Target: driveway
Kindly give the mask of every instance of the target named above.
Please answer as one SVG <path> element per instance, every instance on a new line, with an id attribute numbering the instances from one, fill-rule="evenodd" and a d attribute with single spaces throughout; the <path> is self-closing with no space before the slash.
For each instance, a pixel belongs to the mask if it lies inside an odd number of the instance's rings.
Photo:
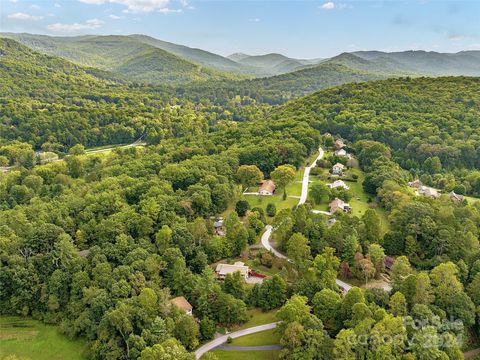
<path id="1" fill-rule="evenodd" d="M 274 322 L 276 323 L 271 323 L 240 330 L 224 335 L 205 344 L 198 348 L 195 352 L 196 359 L 200 359 L 202 355 L 211 350 L 225 343 L 230 336 L 233 339 L 243 336 L 276 328 L 278 322 Z"/>

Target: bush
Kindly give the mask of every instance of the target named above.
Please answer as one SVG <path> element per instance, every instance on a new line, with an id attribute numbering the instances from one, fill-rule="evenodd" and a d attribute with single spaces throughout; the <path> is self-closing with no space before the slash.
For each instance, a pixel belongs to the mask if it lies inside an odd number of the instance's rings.
<path id="1" fill-rule="evenodd" d="M 228 337 L 226 342 L 229 344 L 231 344 L 233 340 L 230 336 Z"/>
<path id="2" fill-rule="evenodd" d="M 240 200 L 236 203 L 235 210 L 238 215 L 242 217 L 245 216 L 250 207 L 249 203 L 245 200 Z"/>
<path id="3" fill-rule="evenodd" d="M 213 339 L 214 335 L 216 331 L 216 327 L 215 322 L 207 317 L 205 317 L 201 320 L 200 325 L 200 329 L 201 339 L 204 340 L 208 340 Z"/>
<path id="4" fill-rule="evenodd" d="M 270 217 L 274 217 L 276 214 L 276 208 L 275 204 L 271 203 L 268 203 L 266 207 L 266 214 Z"/>
<path id="5" fill-rule="evenodd" d="M 358 179 L 358 175 L 356 174 L 352 174 L 352 179 L 357 180 Z"/>

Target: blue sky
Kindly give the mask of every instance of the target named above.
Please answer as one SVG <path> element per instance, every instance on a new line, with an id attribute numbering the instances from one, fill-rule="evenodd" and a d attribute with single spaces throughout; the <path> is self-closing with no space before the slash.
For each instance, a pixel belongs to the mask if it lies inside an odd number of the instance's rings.
<path id="1" fill-rule="evenodd" d="M 0 30 L 5 31 L 67 36 L 85 34 L 146 34 L 160 39 L 203 49 L 224 55 L 239 52 L 254 54 L 277 52 L 296 58 L 316 58 L 333 56 L 345 51 L 370 50 L 396 51 L 411 49 L 419 49 L 446 52 L 454 52 L 473 49 L 480 50 L 480 1 L 449 1 L 427 0 L 397 1 L 342 0 L 306 1 L 297 0 L 267 1 L 244 0 L 240 1 L 149 0 L 0 0 Z"/>

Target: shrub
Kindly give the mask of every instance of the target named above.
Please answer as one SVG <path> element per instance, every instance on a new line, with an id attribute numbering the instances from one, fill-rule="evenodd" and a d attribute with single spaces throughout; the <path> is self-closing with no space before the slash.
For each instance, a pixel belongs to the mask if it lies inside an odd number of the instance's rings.
<path id="1" fill-rule="evenodd" d="M 268 203 L 266 207 L 266 214 L 270 217 L 274 217 L 276 214 L 276 208 L 275 204 L 271 203 Z"/>
<path id="2" fill-rule="evenodd" d="M 240 200 L 236 203 L 235 210 L 238 215 L 242 217 L 245 216 L 250 207 L 249 203 L 245 200 Z"/>

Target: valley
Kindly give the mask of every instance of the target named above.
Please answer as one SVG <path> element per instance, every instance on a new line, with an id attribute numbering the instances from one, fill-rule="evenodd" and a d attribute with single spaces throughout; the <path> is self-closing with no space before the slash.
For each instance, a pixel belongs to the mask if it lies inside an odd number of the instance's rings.
<path id="1" fill-rule="evenodd" d="M 459 360 L 477 355 L 480 300 L 480 54 L 478 50 L 449 52 L 414 50 L 385 52 L 350 49 L 335 56 L 293 57 L 270 51 L 224 52 L 227 56 L 138 33 L 129 36 L 126 30 L 114 35 L 86 35 L 58 36 L 0 32 L 0 360 L 61 359 L 189 360 L 292 359 L 321 360 L 338 359 Z M 77 5 L 124 7 L 124 12 L 109 19 L 143 15 L 151 7 L 104 1 Z M 349 11 L 354 9 L 326 2 L 317 11 Z M 190 5 L 181 1 L 181 11 L 163 8 L 164 15 L 184 15 Z M 26 21 L 25 15 L 12 14 L 19 21 Z M 260 17 L 249 24 L 261 27 Z M 77 26 L 98 26 L 92 21 Z"/>

